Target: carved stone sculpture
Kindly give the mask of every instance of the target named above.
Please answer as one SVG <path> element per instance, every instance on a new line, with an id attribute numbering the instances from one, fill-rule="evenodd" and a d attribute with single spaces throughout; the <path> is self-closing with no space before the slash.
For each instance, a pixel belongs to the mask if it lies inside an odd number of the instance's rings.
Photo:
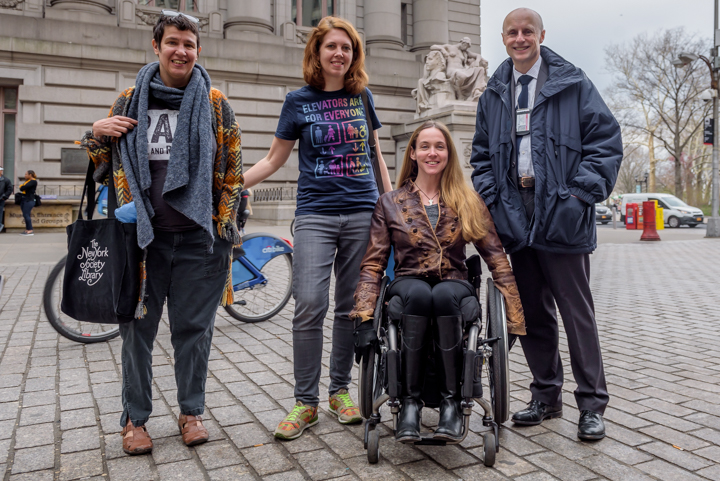
<path id="1" fill-rule="evenodd" d="M 470 51 L 471 42 L 469 38 L 465 37 L 457 44 L 432 45 L 430 52 L 426 58 L 423 78 L 418 81 L 418 88 L 412 92 L 417 101 L 417 112 L 420 116 L 429 109 L 443 106 L 455 100 L 476 102 L 487 86 L 487 74 L 488 62 L 478 54 Z"/>

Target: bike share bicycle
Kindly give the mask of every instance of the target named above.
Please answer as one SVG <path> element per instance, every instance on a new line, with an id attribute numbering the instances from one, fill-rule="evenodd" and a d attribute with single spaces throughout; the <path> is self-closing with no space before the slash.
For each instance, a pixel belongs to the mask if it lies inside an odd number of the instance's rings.
<path id="1" fill-rule="evenodd" d="M 244 322 L 252 323 L 264 321 L 271 318 L 283 309 L 288 301 L 292 292 L 292 259 L 293 247 L 289 241 L 269 233 L 254 233 L 242 236 L 242 246 L 233 247 L 233 261 L 232 265 L 234 300 L 233 304 L 225 307 L 226 311 L 234 318 Z M 82 322 L 73 319 L 60 311 L 66 255 L 52 269 L 45 283 L 43 295 L 43 306 L 49 322 L 58 333 L 75 342 L 92 343 L 110 340 L 119 335 L 119 326 L 115 324 L 105 324 Z M 241 204 L 238 210 L 238 228 L 243 229 L 250 213 L 247 209 L 247 190 L 241 194 Z M 102 204 L 98 203 L 98 212 L 103 214 L 100 210 Z"/>

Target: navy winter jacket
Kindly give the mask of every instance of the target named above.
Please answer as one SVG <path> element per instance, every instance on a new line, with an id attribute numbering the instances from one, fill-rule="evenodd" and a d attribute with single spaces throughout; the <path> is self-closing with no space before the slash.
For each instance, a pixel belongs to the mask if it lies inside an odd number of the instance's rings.
<path id="1" fill-rule="evenodd" d="M 515 155 L 512 143 L 512 123 L 514 119 L 514 102 L 511 98 L 512 62 L 510 58 L 500 65 L 489 81 L 487 88 L 479 100 L 471 160 L 474 171 L 472 175 L 473 184 L 490 210 L 498 233 L 507 252 L 512 253 L 528 246 L 542 250 L 561 253 L 588 253 L 596 249 L 595 203 L 606 199 L 613 189 L 623 156 L 620 126 L 585 73 L 546 47 L 541 47 L 541 55 L 548 68 L 548 77 L 537 96 L 531 115 L 532 157 L 535 176 L 535 213 L 528 221 L 520 195 L 512 179 L 511 155 Z"/>

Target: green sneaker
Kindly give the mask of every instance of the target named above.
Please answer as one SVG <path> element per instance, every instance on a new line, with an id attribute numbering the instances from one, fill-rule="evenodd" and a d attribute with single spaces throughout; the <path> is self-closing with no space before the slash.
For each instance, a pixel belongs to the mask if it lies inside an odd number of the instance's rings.
<path id="1" fill-rule="evenodd" d="M 281 439 L 290 440 L 298 438 L 303 433 L 306 428 L 316 425 L 319 420 L 317 412 L 317 407 L 307 406 L 298 400 L 293 409 L 283 420 L 278 426 L 275 431 L 274 436 Z"/>
<path id="2" fill-rule="evenodd" d="M 348 424 L 359 423 L 363 420 L 359 407 L 356 407 L 350 396 L 347 389 L 341 389 L 329 398 L 330 411 L 337 415 L 338 419 L 341 424 Z"/>

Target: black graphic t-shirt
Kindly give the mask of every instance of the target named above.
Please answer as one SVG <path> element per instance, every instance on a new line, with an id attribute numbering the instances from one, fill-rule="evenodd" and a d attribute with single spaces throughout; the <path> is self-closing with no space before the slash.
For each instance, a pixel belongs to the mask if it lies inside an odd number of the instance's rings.
<path id="1" fill-rule="evenodd" d="M 369 134 L 361 94 L 351 95 L 344 89 L 332 92 L 324 92 L 309 85 L 288 94 L 284 103 L 275 136 L 284 140 L 299 140 L 299 172 L 296 215 L 311 214 L 347 214 L 374 209 L 379 196 L 372 169 L 368 144 Z M 369 103 L 368 110 L 376 130 L 382 126 L 375 113 L 372 93 L 366 89 Z"/>
<path id="2" fill-rule="evenodd" d="M 171 108 L 163 101 L 150 95 L 148 110 L 148 128 L 147 133 L 149 166 L 151 175 L 150 200 L 154 213 L 151 221 L 154 229 L 165 231 L 180 232 L 197 229 L 199 225 L 168 205 L 162 196 L 172 145 L 178 118 L 179 111 Z"/>

